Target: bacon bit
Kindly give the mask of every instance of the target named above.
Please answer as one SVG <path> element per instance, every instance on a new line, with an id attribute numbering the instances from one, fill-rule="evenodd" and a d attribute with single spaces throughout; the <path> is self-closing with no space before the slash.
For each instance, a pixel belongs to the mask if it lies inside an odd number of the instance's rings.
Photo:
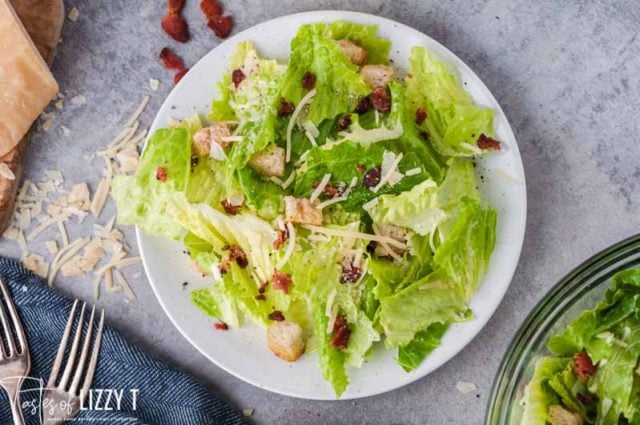
<path id="1" fill-rule="evenodd" d="M 184 43 L 188 41 L 190 37 L 189 35 L 188 26 L 181 14 L 183 8 L 186 0 L 168 0 L 167 14 L 162 19 L 161 26 L 164 31 L 176 41 Z"/>
<path id="2" fill-rule="evenodd" d="M 255 300 L 261 301 L 265 301 L 266 300 L 266 296 L 263 294 L 259 294 L 259 295 L 254 296 Z"/>
<path id="3" fill-rule="evenodd" d="M 155 176 L 156 180 L 161 182 L 165 182 L 167 179 L 167 173 L 165 168 L 160 166 L 159 165 L 156 169 Z"/>
<path id="4" fill-rule="evenodd" d="M 284 321 L 285 319 L 285 318 L 282 312 L 277 310 L 274 311 L 268 315 L 268 317 L 270 320 L 279 321 Z"/>
<path id="5" fill-rule="evenodd" d="M 375 167 L 366 172 L 363 179 L 363 183 L 364 187 L 368 188 L 372 188 L 376 186 L 380 182 L 381 176 L 381 167 Z"/>
<path id="6" fill-rule="evenodd" d="M 332 346 L 339 350 L 344 350 L 347 348 L 351 333 L 346 320 L 343 315 L 338 315 L 336 318 L 333 329 L 333 336 L 330 342 Z"/>
<path id="7" fill-rule="evenodd" d="M 582 382 L 587 382 L 590 377 L 594 375 L 596 371 L 596 367 L 587 353 L 583 351 L 573 357 L 573 371 Z"/>
<path id="8" fill-rule="evenodd" d="M 374 109 L 381 113 L 389 113 L 391 109 L 391 100 L 387 90 L 385 87 L 377 87 L 371 94 L 371 103 Z"/>
<path id="9" fill-rule="evenodd" d="M 366 96 L 360 100 L 355 110 L 357 114 L 363 114 L 369 111 L 372 108 L 370 96 Z"/>
<path id="10" fill-rule="evenodd" d="M 416 111 L 415 120 L 416 124 L 420 125 L 424 123 L 424 122 L 427 118 L 427 113 L 424 107 L 420 107 L 416 109 Z"/>
<path id="11" fill-rule="evenodd" d="M 307 90 L 311 90 L 315 87 L 316 81 L 316 75 L 313 73 L 308 71 L 303 75 L 301 83 L 302 83 L 303 88 Z"/>
<path id="12" fill-rule="evenodd" d="M 479 137 L 477 141 L 477 145 L 480 149 L 487 150 L 500 150 L 501 144 L 498 140 L 492 138 L 487 136 L 483 133 Z"/>
<path id="13" fill-rule="evenodd" d="M 285 227 L 284 229 L 280 229 L 277 231 L 276 238 L 273 243 L 273 245 L 274 249 L 280 249 L 289 238 L 289 232 L 287 228 Z"/>
<path id="14" fill-rule="evenodd" d="M 215 16 L 220 16 L 223 12 L 221 7 L 217 0 L 201 0 L 200 5 L 201 10 L 207 19 L 208 20 Z"/>
<path id="15" fill-rule="evenodd" d="M 347 265 L 342 265 L 342 272 L 340 278 L 340 283 L 354 283 L 358 281 L 362 275 L 362 268 L 356 267 L 352 262 Z"/>
<path id="16" fill-rule="evenodd" d="M 359 174 L 363 174 L 366 170 L 366 168 L 365 166 L 361 164 L 357 164 L 356 166 L 355 164 L 355 169 Z"/>
<path id="17" fill-rule="evenodd" d="M 268 282 L 264 281 L 266 282 L 261 283 L 261 284 L 258 289 L 259 294 L 264 294 L 266 290 L 266 288 L 268 284 Z"/>
<path id="18" fill-rule="evenodd" d="M 226 259 L 222 259 L 219 265 L 219 270 L 221 275 L 225 275 L 228 271 L 228 263 Z"/>
<path id="19" fill-rule="evenodd" d="M 339 131 L 343 131 L 345 130 L 351 125 L 352 121 L 350 115 L 346 114 L 348 115 L 345 115 L 339 119 L 336 125 L 336 129 Z"/>
<path id="20" fill-rule="evenodd" d="M 228 37 L 231 32 L 233 25 L 233 18 L 230 16 L 223 16 L 217 15 L 209 19 L 207 24 L 210 29 L 214 32 L 216 36 L 220 38 L 224 38 Z"/>
<path id="21" fill-rule="evenodd" d="M 164 47 L 161 51 L 159 57 L 166 69 L 171 70 L 181 70 L 185 69 L 184 65 L 181 59 L 168 47 Z"/>
<path id="22" fill-rule="evenodd" d="M 236 89 L 240 84 L 246 77 L 244 73 L 241 69 L 235 69 L 232 73 L 232 81 L 234 85 Z"/>
<path id="23" fill-rule="evenodd" d="M 290 286 L 292 282 L 291 276 L 287 273 L 279 271 L 275 271 L 273 275 L 272 280 L 273 286 L 275 290 L 282 290 L 285 294 L 289 293 Z"/>
<path id="24" fill-rule="evenodd" d="M 588 394 L 578 393 L 576 397 L 580 403 L 586 406 L 589 406 L 594 404 L 598 401 L 598 397 L 594 394 L 586 393 Z"/>
<path id="25" fill-rule="evenodd" d="M 242 206 L 240 205 L 234 205 L 230 203 L 227 199 L 225 199 L 221 201 L 221 205 L 226 213 L 230 215 L 235 215 L 238 213 L 238 209 Z"/>
<path id="26" fill-rule="evenodd" d="M 293 103 L 289 102 L 284 98 L 280 98 L 278 110 L 278 115 L 282 117 L 291 115 L 295 109 L 295 105 Z"/>
<path id="27" fill-rule="evenodd" d="M 184 69 L 179 71 L 173 77 L 174 84 L 176 84 L 186 75 L 189 70 L 188 69 Z"/>
<path id="28" fill-rule="evenodd" d="M 228 326 L 226 323 L 222 322 L 218 322 L 214 323 L 214 328 L 218 330 L 224 330 L 224 331 L 228 330 Z"/>
<path id="29" fill-rule="evenodd" d="M 231 261 L 235 261 L 238 265 L 238 266 L 242 268 L 246 268 L 248 264 L 248 260 L 245 252 L 241 248 L 234 244 L 223 246 L 222 250 L 230 250 L 229 259 Z"/>

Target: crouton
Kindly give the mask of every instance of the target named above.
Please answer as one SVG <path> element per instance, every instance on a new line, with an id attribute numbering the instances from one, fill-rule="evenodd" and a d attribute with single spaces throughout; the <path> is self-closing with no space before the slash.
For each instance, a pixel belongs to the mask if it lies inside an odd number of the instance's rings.
<path id="1" fill-rule="evenodd" d="M 342 51 L 350 60 L 353 64 L 358 65 L 364 65 L 367 59 L 367 53 L 365 49 L 359 45 L 350 40 L 346 39 L 336 41 L 338 45 Z"/>
<path id="2" fill-rule="evenodd" d="M 394 70 L 393 67 L 385 65 L 364 65 L 360 71 L 362 75 L 364 80 L 371 88 L 386 87 L 391 80 L 394 74 Z"/>
<path id="3" fill-rule="evenodd" d="M 551 425 L 583 425 L 583 421 L 582 417 L 578 414 L 570 411 L 559 405 L 552 405 L 549 409 L 548 416 L 548 420 Z"/>
<path id="4" fill-rule="evenodd" d="M 267 338 L 268 346 L 275 355 L 286 361 L 291 362 L 296 361 L 303 353 L 305 348 L 305 344 L 302 337 L 302 328 L 297 324 L 286 320 L 282 321 L 277 321 L 270 325 L 267 330 Z"/>
<path id="5" fill-rule="evenodd" d="M 285 170 L 285 149 L 278 147 L 269 148 L 257 153 L 250 159 L 249 164 L 252 167 L 261 174 L 268 177 L 272 176 L 279 177 L 283 177 Z"/>
<path id="6" fill-rule="evenodd" d="M 379 235 L 391 238 L 403 243 L 406 242 L 406 231 L 402 228 L 394 225 L 378 224 L 374 226 L 374 232 Z M 381 257 L 392 255 L 387 251 L 387 247 L 393 251 L 395 254 L 402 255 L 404 254 L 404 249 L 394 246 L 387 245 L 386 247 L 381 244 L 377 244 L 374 253 L 378 256 L 383 256 Z"/>
<path id="7" fill-rule="evenodd" d="M 290 196 L 284 197 L 285 205 L 285 214 L 287 222 L 295 223 L 316 225 L 318 226 L 322 224 L 323 219 L 322 210 L 317 208 L 315 204 L 308 199 L 301 199 Z"/>
<path id="8" fill-rule="evenodd" d="M 221 123 L 213 123 L 211 126 L 203 128 L 194 134 L 192 148 L 194 153 L 200 156 L 209 156 L 211 152 L 211 144 L 216 143 L 223 148 L 227 147 L 230 143 L 222 139 L 230 136 L 231 132 L 228 125 Z"/>

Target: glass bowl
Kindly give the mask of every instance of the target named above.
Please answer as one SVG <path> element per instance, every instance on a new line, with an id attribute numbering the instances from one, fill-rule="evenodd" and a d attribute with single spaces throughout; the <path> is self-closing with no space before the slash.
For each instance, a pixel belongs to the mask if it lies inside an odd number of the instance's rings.
<path id="1" fill-rule="evenodd" d="M 545 345 L 550 337 L 560 331 L 583 310 L 593 308 L 602 297 L 609 286 L 611 277 L 620 270 L 640 267 L 640 234 L 620 242 L 604 250 L 590 258 L 568 274 L 555 285 L 534 308 L 517 331 L 501 363 L 494 381 L 485 419 L 486 425 L 518 425 L 521 421 L 522 410 L 520 402 L 524 394 L 524 388 L 531 378 L 536 360 L 542 356 L 550 354 Z"/>

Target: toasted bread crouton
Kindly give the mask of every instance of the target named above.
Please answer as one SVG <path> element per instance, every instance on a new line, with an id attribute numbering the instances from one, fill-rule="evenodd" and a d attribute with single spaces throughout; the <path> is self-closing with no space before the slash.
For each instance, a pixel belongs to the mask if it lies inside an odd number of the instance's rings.
<path id="1" fill-rule="evenodd" d="M 315 204 L 308 199 L 304 198 L 302 199 L 291 196 L 287 196 L 284 198 L 285 204 L 285 211 L 286 221 L 294 223 L 317 225 L 318 226 L 322 224 L 323 220 L 322 210 L 317 208 Z"/>
<path id="2" fill-rule="evenodd" d="M 292 362 L 297 360 L 303 353 L 305 348 L 305 344 L 302 337 L 302 328 L 297 324 L 286 320 L 282 321 L 277 321 L 270 325 L 267 330 L 267 338 L 268 346 L 275 355 L 286 361 Z"/>
<path id="3" fill-rule="evenodd" d="M 222 139 L 232 135 L 228 125 L 221 123 L 213 123 L 211 126 L 203 128 L 193 135 L 193 143 L 192 147 L 194 153 L 200 156 L 209 156 L 211 151 L 211 144 L 216 143 L 223 148 L 226 148 L 230 143 Z"/>
<path id="4" fill-rule="evenodd" d="M 264 176 L 268 176 L 283 177 L 285 170 L 285 149 L 276 146 L 276 147 L 269 148 L 257 153 L 250 159 L 249 164 L 251 166 L 257 171 Z"/>
<path id="5" fill-rule="evenodd" d="M 374 228 L 374 232 L 379 235 L 391 238 L 403 243 L 406 242 L 406 232 L 403 228 L 393 225 L 380 224 L 376 224 Z M 381 244 L 377 244 L 374 253 L 378 256 L 387 256 L 392 255 L 388 252 L 387 247 L 392 250 L 395 254 L 402 255 L 404 254 L 404 249 L 394 246 L 386 245 L 386 247 Z"/>
<path id="6" fill-rule="evenodd" d="M 570 411 L 559 405 L 552 405 L 549 409 L 548 416 L 548 420 L 551 425 L 583 425 L 583 421 L 582 417 L 578 414 Z"/>
<path id="7" fill-rule="evenodd" d="M 364 65 L 360 71 L 362 75 L 364 80 L 371 88 L 386 87 L 393 77 L 394 73 L 393 67 L 385 65 Z"/>
<path id="8" fill-rule="evenodd" d="M 358 65 L 365 65 L 367 58 L 367 53 L 365 49 L 359 45 L 350 40 L 346 39 L 336 41 L 338 45 L 342 51 L 350 60 L 353 64 Z"/>

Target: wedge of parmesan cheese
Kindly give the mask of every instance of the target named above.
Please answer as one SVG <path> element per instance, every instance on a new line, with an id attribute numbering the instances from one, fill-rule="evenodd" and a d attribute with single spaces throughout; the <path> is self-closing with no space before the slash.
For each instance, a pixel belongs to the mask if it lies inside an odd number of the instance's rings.
<path id="1" fill-rule="evenodd" d="M 58 91 L 58 86 L 46 63 L 42 58 L 23 26 L 15 12 L 7 0 L 0 0 L 0 53 L 0 86 L 2 90 L 0 94 L 0 158 L 12 150 L 27 132 L 31 125 Z"/>

